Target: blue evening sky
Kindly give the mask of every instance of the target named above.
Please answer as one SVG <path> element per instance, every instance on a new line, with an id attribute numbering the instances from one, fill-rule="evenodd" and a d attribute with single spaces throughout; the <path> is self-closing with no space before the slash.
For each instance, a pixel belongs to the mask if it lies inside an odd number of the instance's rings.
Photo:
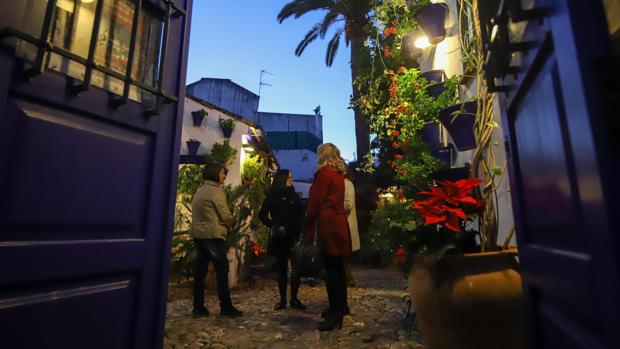
<path id="1" fill-rule="evenodd" d="M 263 81 L 273 86 L 262 86 L 259 111 L 312 114 L 315 107 L 320 104 L 323 117 L 324 141 L 336 144 L 340 149 L 343 157 L 348 160 L 354 160 L 355 142 L 353 111 L 347 108 L 351 92 L 351 81 L 349 64 L 350 50 L 342 41 L 332 67 L 325 67 L 325 55 L 327 43 L 333 34 L 329 32 L 324 40 L 318 39 L 311 43 L 299 58 L 293 54 L 298 43 L 315 23 L 321 20 L 323 13 L 310 13 L 298 19 L 290 18 L 280 25 L 275 18 L 287 0 L 194 0 L 190 39 L 187 84 L 204 77 L 227 78 L 253 92 L 258 93 L 260 70 L 264 69 L 275 75 L 264 75 Z"/>

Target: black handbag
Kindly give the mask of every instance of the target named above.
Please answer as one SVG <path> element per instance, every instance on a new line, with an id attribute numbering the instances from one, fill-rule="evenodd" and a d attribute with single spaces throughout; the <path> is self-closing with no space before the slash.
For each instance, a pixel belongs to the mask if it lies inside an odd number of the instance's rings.
<path id="1" fill-rule="evenodd" d="M 317 225 L 316 222 L 312 241 L 308 243 L 304 242 L 303 238 L 296 242 L 291 249 L 291 261 L 294 274 L 299 277 L 319 277 L 323 270 L 324 266 L 322 254 L 322 248 L 318 241 Z"/>

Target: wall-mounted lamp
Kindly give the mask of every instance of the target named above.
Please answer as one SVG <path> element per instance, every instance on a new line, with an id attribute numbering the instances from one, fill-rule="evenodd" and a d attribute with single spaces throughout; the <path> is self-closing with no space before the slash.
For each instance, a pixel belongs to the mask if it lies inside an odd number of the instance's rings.
<path id="1" fill-rule="evenodd" d="M 425 35 L 423 35 L 421 36 L 415 40 L 414 45 L 417 48 L 421 49 L 425 49 L 431 46 L 431 44 L 428 39 Z"/>

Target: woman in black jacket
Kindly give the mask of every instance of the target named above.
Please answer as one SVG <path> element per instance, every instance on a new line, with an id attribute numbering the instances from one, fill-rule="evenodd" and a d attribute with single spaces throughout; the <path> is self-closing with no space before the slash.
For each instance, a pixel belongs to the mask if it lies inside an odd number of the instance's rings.
<path id="1" fill-rule="evenodd" d="M 304 213 L 300 197 L 295 191 L 292 185 L 292 176 L 290 170 L 282 169 L 275 174 L 270 190 L 261 207 L 259 214 L 260 221 L 270 228 L 270 240 L 268 246 L 268 252 L 276 258 L 278 275 L 278 284 L 280 300 L 274 307 L 275 311 L 286 307 L 287 276 L 290 253 L 293 244 L 299 239 L 301 231 L 301 223 Z M 291 292 L 290 307 L 305 310 L 305 306 L 297 297 L 300 281 L 299 277 L 291 273 Z"/>

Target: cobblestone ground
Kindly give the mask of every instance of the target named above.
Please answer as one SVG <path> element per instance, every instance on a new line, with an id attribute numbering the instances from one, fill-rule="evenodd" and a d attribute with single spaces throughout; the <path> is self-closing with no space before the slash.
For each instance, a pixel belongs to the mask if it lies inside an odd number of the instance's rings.
<path id="1" fill-rule="evenodd" d="M 234 304 L 245 313 L 241 318 L 231 318 L 220 316 L 215 291 L 207 291 L 206 304 L 212 315 L 196 319 L 191 316 L 191 284 L 187 282 L 170 284 L 170 299 L 168 304 L 164 345 L 164 349 L 181 348 L 354 348 L 426 348 L 418 331 L 405 328 L 406 305 L 402 298 L 407 295 L 406 281 L 397 269 L 368 269 L 354 268 L 353 273 L 357 283 L 356 287 L 349 288 L 349 304 L 353 315 L 345 317 L 342 329 L 320 333 L 316 328 L 321 319 L 320 312 L 327 306 L 327 296 L 323 282 L 314 287 L 302 282 L 299 297 L 308 307 L 303 311 L 288 308 L 278 311 L 272 309 L 277 300 L 276 280 L 270 279 L 260 279 L 245 287 L 233 289 L 232 294 Z"/>

